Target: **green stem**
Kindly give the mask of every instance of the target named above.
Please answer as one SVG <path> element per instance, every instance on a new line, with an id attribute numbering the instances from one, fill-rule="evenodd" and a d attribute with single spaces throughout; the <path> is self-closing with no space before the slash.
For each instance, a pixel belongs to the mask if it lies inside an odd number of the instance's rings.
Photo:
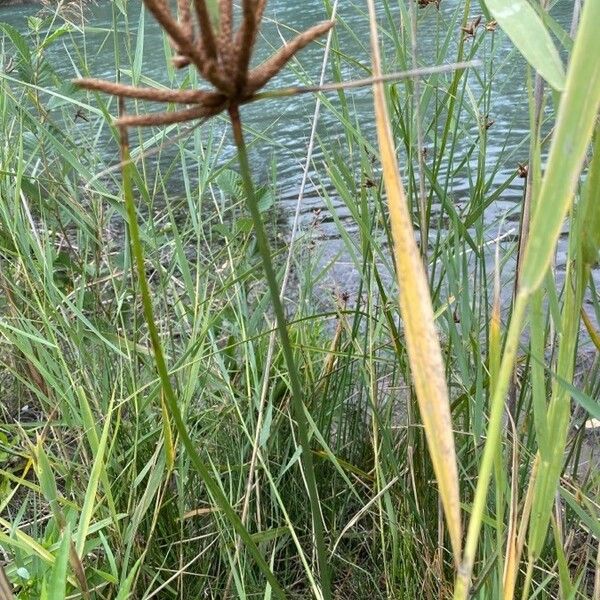
<path id="1" fill-rule="evenodd" d="M 159 335 L 155 322 L 149 285 L 146 276 L 144 254 L 140 234 L 133 192 L 131 171 L 132 167 L 126 130 L 121 129 L 121 152 L 124 200 L 127 216 L 132 253 L 135 261 L 144 314 L 153 348 L 156 366 L 167 405 L 172 416 L 180 437 L 193 465 L 220 509 L 240 536 L 258 565 L 265 575 L 275 594 L 280 598 L 286 598 L 285 593 L 239 517 L 232 507 L 216 480 L 212 477 L 209 470 L 200 457 L 189 435 L 181 414 L 170 378 Z"/>
<path id="2" fill-rule="evenodd" d="M 324 529 L 308 432 L 308 425 L 305 411 L 303 390 L 290 339 L 278 284 L 271 258 L 272 254 L 263 221 L 259 210 L 245 144 L 238 105 L 230 105 L 229 112 L 242 177 L 246 195 L 246 202 L 252 218 L 259 251 L 261 257 L 274 311 L 283 353 L 289 375 L 292 394 L 292 402 L 301 450 L 301 461 L 310 502 L 317 556 L 324 600 L 331 600 L 331 580 L 324 534 Z"/>
<path id="3" fill-rule="evenodd" d="M 530 559 L 528 563 L 527 568 L 525 580 L 522 593 L 521 600 L 528 600 L 533 574 L 533 570 L 534 562 Z"/>
<path id="4" fill-rule="evenodd" d="M 487 432 L 487 437 L 480 467 L 471 516 L 469 523 L 463 558 L 457 577 L 454 593 L 454 600 L 467 600 L 469 591 L 479 536 L 486 505 L 488 489 L 497 454 L 497 449 L 500 441 L 502 429 L 502 417 L 505 405 L 505 398 L 510 382 L 513 366 L 517 352 L 528 300 L 528 294 L 521 293 L 517 296 L 499 371 L 497 384 L 494 389 L 491 401 L 490 417 Z"/>

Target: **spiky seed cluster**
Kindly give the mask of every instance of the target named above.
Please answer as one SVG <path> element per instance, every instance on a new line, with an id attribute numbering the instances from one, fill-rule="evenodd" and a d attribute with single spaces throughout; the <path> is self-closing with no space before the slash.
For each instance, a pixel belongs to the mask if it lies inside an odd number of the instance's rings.
<path id="1" fill-rule="evenodd" d="M 430 4 L 434 4 L 439 11 L 441 0 L 417 0 L 419 8 L 425 8 Z"/>
<path id="2" fill-rule="evenodd" d="M 479 16 L 469 22 L 468 22 L 466 26 L 461 27 L 461 29 L 464 34 L 463 39 L 471 38 L 475 37 L 476 32 L 480 24 L 482 19 L 482 15 Z"/>
<path id="3" fill-rule="evenodd" d="M 180 104 L 189 106 L 180 110 L 134 116 L 127 115 L 117 120 L 120 126 L 146 126 L 170 124 L 211 117 L 231 106 L 250 102 L 261 88 L 278 73 L 297 52 L 328 31 L 333 25 L 332 21 L 320 23 L 300 34 L 260 65 L 251 70 L 250 62 L 267 0 L 242 0 L 242 21 L 236 32 L 233 28 L 233 0 L 219 0 L 219 25 L 217 30 L 212 24 L 205 0 L 177 0 L 177 20 L 173 15 L 168 5 L 168 0 L 144 0 L 145 5 L 168 35 L 172 46 L 176 52 L 174 63 L 178 69 L 192 64 L 198 71 L 203 79 L 212 84 L 215 90 L 165 90 L 132 86 L 91 78 L 78 79 L 73 83 L 82 88 L 108 93 L 119 97 Z"/>

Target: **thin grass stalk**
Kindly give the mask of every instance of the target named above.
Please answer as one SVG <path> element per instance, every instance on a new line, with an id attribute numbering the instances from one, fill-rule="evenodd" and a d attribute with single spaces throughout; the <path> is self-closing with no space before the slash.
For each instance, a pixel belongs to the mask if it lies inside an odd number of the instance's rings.
<path id="1" fill-rule="evenodd" d="M 534 89 L 533 106 L 530 112 L 531 129 L 532 133 L 529 153 L 528 170 L 526 174 L 524 197 L 521 217 L 513 293 L 513 303 L 518 291 L 524 251 L 528 239 L 533 198 L 537 198 L 541 176 L 540 158 L 541 154 L 540 136 L 544 91 L 544 81 L 537 72 L 534 81 Z M 511 517 L 507 540 L 504 570 L 502 578 L 504 600 L 513 600 L 519 569 L 521 550 L 518 546 L 516 523 L 517 516 L 516 509 L 517 498 L 514 497 L 517 474 L 513 466 L 512 472 L 513 484 L 513 495 L 511 505 Z M 545 383 L 542 363 L 533 360 L 531 368 L 533 415 L 537 440 L 540 446 L 546 443 L 545 400 Z M 530 314 L 530 353 L 543 361 L 544 339 L 543 311 L 542 307 L 544 291 L 541 287 L 532 295 Z M 507 405 L 507 418 L 512 421 L 518 418 L 517 407 L 517 393 L 518 371 L 515 363 L 508 392 Z M 517 436 L 513 435 L 512 440 L 514 453 L 518 443 Z M 532 485 L 528 490 L 528 498 L 531 503 Z M 527 511 L 526 527 L 529 515 Z"/>
<path id="2" fill-rule="evenodd" d="M 251 102 L 268 98 L 281 98 L 303 94 L 347 90 L 374 85 L 374 84 L 399 81 L 405 79 L 437 74 L 444 73 L 451 71 L 463 71 L 469 68 L 478 66 L 481 64 L 479 60 L 461 61 L 458 62 L 419 68 L 396 72 L 376 75 L 371 77 L 332 83 L 327 83 L 311 86 L 294 86 L 258 92 L 248 100 Z"/>
<path id="3" fill-rule="evenodd" d="M 448 99 L 447 117 L 439 146 L 438 158 L 434 163 L 432 169 L 432 180 L 436 181 L 446 155 L 445 151 L 454 118 L 454 111 L 458 96 L 458 86 L 463 74 L 457 70 L 452 80 L 446 96 Z M 463 62 L 464 54 L 464 44 L 465 38 L 461 31 L 458 44 L 457 63 Z M 469 16 L 471 0 L 466 0 L 463 11 L 462 26 L 466 26 Z"/>
<path id="4" fill-rule="evenodd" d="M 518 573 L 517 542 L 518 535 L 517 524 L 519 497 L 519 488 L 518 484 L 519 472 L 519 457 L 517 431 L 514 422 L 509 412 L 508 417 L 512 430 L 512 459 L 510 467 L 511 475 L 508 526 L 506 537 L 506 550 L 503 557 L 501 545 L 503 534 L 503 523 L 499 524 L 498 544 L 499 562 L 499 592 L 505 600 L 512 600 L 512 592 L 507 591 L 507 577 L 509 578 L 508 588 L 515 583 L 510 580 L 511 575 Z M 503 466 L 501 462 L 502 452 L 499 457 L 497 466 L 498 472 Z M 501 481 L 501 475 L 496 474 L 497 481 Z"/>
<path id="5" fill-rule="evenodd" d="M 539 463 L 539 454 L 534 460 L 523 505 L 518 531 L 509 531 L 507 545 L 507 553 L 503 578 L 503 586 L 504 600 L 513 600 L 515 596 L 515 589 L 519 571 L 527 530 L 533 500 L 533 496 Z M 517 535 L 515 544 L 512 544 L 511 535 Z M 516 470 L 513 476 L 516 477 Z"/>
<path id="6" fill-rule="evenodd" d="M 270 336 L 265 363 L 263 384 L 261 388 L 258 415 L 257 417 L 255 434 L 253 440 L 252 452 L 248 470 L 248 475 L 245 487 L 244 499 L 241 514 L 241 522 L 246 526 L 249 512 L 252 489 L 254 485 L 256 468 L 260 453 L 260 438 L 262 431 L 264 416 L 264 409 L 268 397 L 269 385 L 269 375 L 274 354 L 276 334 L 276 329 L 274 329 Z M 234 564 L 239 560 L 239 556 L 242 545 L 242 540 L 238 536 L 235 547 Z M 233 578 L 233 570 L 228 577 L 224 593 L 224 598 L 228 598 Z"/>
<path id="7" fill-rule="evenodd" d="M 498 381 L 492 397 L 487 437 L 481 464 L 479 468 L 479 476 L 472 508 L 462 562 L 458 571 L 454 594 L 454 600 L 467 600 L 471 584 L 471 579 L 482 520 L 485 512 L 488 488 L 496 458 L 502 430 L 502 418 L 504 410 L 504 398 L 508 388 L 519 344 L 521 328 L 526 312 L 527 297 L 519 292 L 510 325 L 498 374 Z"/>
<path id="8" fill-rule="evenodd" d="M 569 34 L 571 38 L 574 38 L 576 34 L 581 12 L 582 0 L 574 0 L 573 7 L 573 12 L 570 30 Z"/>
<path id="9" fill-rule="evenodd" d="M 497 385 L 502 353 L 502 336 L 500 279 L 501 275 L 500 250 L 500 230 L 496 244 L 493 300 L 489 330 L 489 389 L 494 390 Z M 498 555 L 498 572 L 503 570 L 502 549 L 504 534 L 504 492 L 502 484 L 503 478 L 503 459 L 501 449 L 499 449 L 495 462 L 495 475 L 497 483 L 496 490 L 496 503 L 497 509 L 495 518 L 496 522 L 496 551 Z M 514 449 L 512 460 L 516 460 L 516 449 Z M 497 592 L 502 594 L 502 588 Z"/>
<path id="10" fill-rule="evenodd" d="M 525 249 L 521 285 L 516 297 L 499 374 L 499 382 L 492 394 L 487 438 L 479 473 L 462 563 L 455 586 L 454 600 L 467 600 L 476 553 L 494 461 L 502 431 L 502 414 L 529 299 L 542 283 L 548 270 L 564 218 L 572 203 L 574 190 L 579 178 L 585 154 L 592 134 L 600 104 L 600 68 L 597 62 L 589 61 L 590 47 L 599 45 L 595 24 L 600 16 L 600 3 L 589 2 L 584 5 L 583 16 L 574 47 L 567 75 L 567 84 L 562 97 L 546 170 L 539 193 L 545 205 L 538 205 L 533 216 L 529 239 Z M 541 471 L 535 484 L 539 490 L 544 488 Z M 536 497 L 534 498 L 533 518 L 535 514 Z"/>
<path id="11" fill-rule="evenodd" d="M 533 574 L 534 562 L 530 559 L 527 564 L 527 567 L 521 596 L 521 600 L 529 600 L 529 592 L 532 580 L 533 580 Z"/>
<path id="12" fill-rule="evenodd" d="M 532 133 L 529 155 L 528 170 L 525 180 L 525 191 L 520 223 L 513 294 L 513 302 L 515 301 L 521 278 L 521 273 L 523 266 L 523 252 L 528 240 L 534 193 L 534 186 L 536 193 L 539 188 L 540 166 L 540 156 L 541 152 L 540 139 L 544 91 L 544 82 L 541 76 L 536 72 L 534 83 L 534 99 L 533 114 L 531 118 L 531 127 Z M 509 411 L 516 419 L 517 371 L 515 366 L 509 391 L 508 406 Z M 543 290 L 538 290 L 532 302 L 533 306 L 542 304 Z M 536 345 L 540 330 L 532 326 L 532 346 Z"/>
<path id="13" fill-rule="evenodd" d="M 521 278 L 523 265 L 523 252 L 528 240 L 531 217 L 533 210 L 532 202 L 539 189 L 541 177 L 541 128 L 543 112 L 544 86 L 544 81 L 540 74 L 536 72 L 534 82 L 534 89 L 533 110 L 530 117 L 532 134 L 529 155 L 528 170 L 525 175 L 525 191 L 521 219 L 517 255 L 517 261 L 513 297 L 514 302 Z M 543 359 L 544 341 L 542 320 L 543 289 L 538 289 L 531 299 L 532 311 L 530 328 L 531 332 L 531 352 L 539 358 L 541 362 L 534 362 L 532 370 L 533 399 L 534 403 L 534 417 L 539 444 L 543 446 L 546 442 L 545 404 L 545 386 L 543 368 Z M 508 405 L 509 411 L 516 418 L 516 405 L 517 373 L 515 368 L 509 392 Z M 547 11 L 547 0 L 541 0 L 541 11 Z"/>
<path id="14" fill-rule="evenodd" d="M 495 259 L 495 265 L 492 309 L 490 318 L 489 335 L 488 366 L 489 370 L 490 389 L 495 389 L 498 381 L 498 376 L 501 362 L 502 346 L 501 295 L 501 274 L 500 251 L 500 235 L 496 244 Z"/>
<path id="15" fill-rule="evenodd" d="M 175 392 L 170 379 L 169 373 L 155 321 L 150 289 L 146 274 L 144 253 L 137 218 L 132 181 L 133 177 L 129 151 L 127 129 L 123 126 L 120 130 L 121 138 L 121 155 L 123 191 L 131 248 L 135 264 L 145 320 L 148 328 L 154 354 L 155 363 L 159 376 L 165 400 L 181 440 L 190 458 L 192 465 L 199 474 L 206 487 L 236 531 L 242 538 L 252 556 L 268 581 L 277 597 L 286 598 L 285 593 L 237 514 L 232 507 L 218 484 L 211 475 L 209 470 L 200 457 L 189 435 L 177 402 Z"/>
<path id="16" fill-rule="evenodd" d="M 427 200 L 425 186 L 425 159 L 423 151 L 424 147 L 424 143 L 423 128 L 421 118 L 421 82 L 418 75 L 413 78 L 413 104 L 414 118 L 416 125 L 417 138 L 418 170 L 419 188 L 418 188 L 420 227 L 420 251 L 425 269 L 426 273 L 428 269 L 429 222 Z M 418 54 L 416 2 L 409 1 L 411 41 L 412 67 L 414 71 L 418 70 L 417 52 Z"/>
<path id="17" fill-rule="evenodd" d="M 332 92 L 369 86 L 375 83 L 398 81 L 406 78 L 463 70 L 479 66 L 480 62 L 475 60 L 436 66 L 419 68 L 416 71 L 412 70 L 388 74 L 381 76 L 315 86 L 281 88 L 257 93 L 248 100 L 249 103 L 270 98 L 270 99 L 291 97 L 300 94 L 312 94 L 322 92 Z M 166 140 L 159 146 L 150 150 L 139 150 L 133 159 L 129 159 L 132 164 L 136 164 L 145 159 L 155 156 L 165 149 L 175 144 L 188 136 L 206 120 L 200 119 L 188 129 Z M 83 188 L 89 192 L 93 183 L 115 172 L 122 170 L 123 165 L 119 162 L 92 175 Z M 5 76 L 4 78 L 11 81 L 10 77 Z"/>
<path id="18" fill-rule="evenodd" d="M 256 197 L 238 106 L 233 105 L 228 108 L 246 199 L 246 203 L 251 216 L 273 308 L 284 357 L 288 370 L 292 394 L 292 401 L 300 445 L 302 450 L 301 459 L 302 469 L 309 497 L 317 557 L 324 600 L 331 600 L 331 581 L 327 550 L 324 535 L 324 527 L 316 481 L 308 431 L 308 425 L 305 411 L 303 390 L 288 331 L 287 324 L 276 276 L 272 261 L 272 253 Z"/>
<path id="19" fill-rule="evenodd" d="M 269 379 L 268 375 L 271 369 L 277 335 L 277 330 L 275 327 L 270 335 L 264 371 L 264 382 L 261 390 L 256 430 L 248 472 L 241 518 L 242 522 L 246 525 L 252 489 L 254 482 L 256 465 L 260 449 L 259 439 L 261 434 L 264 415 L 264 409 L 268 394 L 269 384 Z M 321 106 L 321 99 L 318 95 L 315 106 L 305 165 L 298 195 L 292 228 L 290 234 L 290 242 L 279 297 L 283 301 L 291 272 L 293 254 L 299 222 L 300 212 L 308 177 L 315 141 Z M 319 85 L 323 85 L 333 36 L 333 30 L 331 30 L 327 37 L 319 83 Z M 335 20 L 339 0 L 335 0 L 331 12 L 330 20 Z M 227 582 L 224 597 L 228 597 L 228 593 L 232 580 L 231 574 Z M 241 538 L 236 541 L 236 561 L 238 557 L 241 545 Z"/>

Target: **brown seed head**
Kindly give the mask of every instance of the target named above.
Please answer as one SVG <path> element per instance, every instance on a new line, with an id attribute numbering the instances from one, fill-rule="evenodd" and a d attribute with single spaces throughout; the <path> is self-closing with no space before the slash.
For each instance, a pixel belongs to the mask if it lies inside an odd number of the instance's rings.
<path id="1" fill-rule="evenodd" d="M 242 0 L 242 20 L 238 30 L 233 33 L 233 0 L 219 0 L 219 29 L 212 24 L 205 0 L 193 0 L 195 20 L 190 7 L 190 0 L 177 0 L 177 18 L 173 16 L 167 0 L 144 0 L 145 5 L 168 35 L 175 51 L 174 64 L 179 68 L 192 64 L 204 79 L 213 86 L 215 90 L 173 90 L 137 87 L 90 78 L 76 80 L 74 84 L 86 89 L 108 93 L 120 97 L 190 105 L 186 109 L 175 111 L 136 116 L 126 116 L 119 120 L 121 126 L 142 126 L 170 124 L 214 116 L 229 106 L 244 104 L 253 100 L 257 92 L 284 67 L 291 58 L 304 47 L 331 29 L 333 22 L 325 22 L 317 25 L 300 34 L 284 46 L 270 58 L 254 69 L 250 68 L 251 59 L 266 5 L 266 0 Z"/>

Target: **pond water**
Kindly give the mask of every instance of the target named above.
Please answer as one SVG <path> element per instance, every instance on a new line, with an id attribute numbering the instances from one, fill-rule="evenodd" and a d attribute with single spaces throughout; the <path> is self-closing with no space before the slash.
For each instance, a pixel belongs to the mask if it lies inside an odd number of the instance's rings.
<path id="1" fill-rule="evenodd" d="M 518 228 L 518 206 L 523 194 L 523 180 L 515 177 L 517 163 L 527 161 L 529 123 L 526 72 L 520 59 L 503 34 L 498 32 L 486 37 L 479 50 L 479 57 L 493 54 L 494 84 L 489 100 L 489 118 L 495 122 L 489 130 L 485 159 L 493 179 L 488 193 L 504 188 L 487 211 L 486 218 L 490 224 L 489 240 L 498 233 L 498 222 L 508 214 L 504 232 Z M 266 173 L 272 161 L 276 162 L 279 210 L 289 221 L 294 214 L 308 146 L 315 101 L 309 94 L 280 101 L 274 100 L 244 107 L 244 119 L 249 131 L 260 134 L 251 158 Z M 115 58 L 112 30 L 114 13 L 119 19 L 121 52 L 134 54 L 143 38 L 143 73 L 148 78 L 171 86 L 178 82 L 166 67 L 165 51 L 158 27 L 149 14 L 144 17 L 140 0 L 127 0 L 127 21 L 115 7 L 122 3 L 100 2 L 88 5 L 86 39 L 79 38 L 79 45 L 86 50 L 90 75 L 114 80 Z M 300 210 L 300 227 L 309 227 L 314 221 L 316 211 L 322 211 L 319 236 L 323 241 L 321 262 L 336 262 L 332 277 L 352 280 L 351 269 L 339 238 L 339 230 L 323 201 L 322 186 L 329 187 L 329 179 L 323 165 L 323 148 L 339 151 L 344 145 L 344 132 L 339 123 L 340 100 L 336 94 L 330 94 L 331 106 L 324 106 L 319 116 L 318 137 L 307 187 Z M 260 59 L 281 44 L 281 36 L 289 39 L 293 33 L 326 18 L 322 0 L 270 0 L 258 52 Z M 369 63 L 369 28 L 365 2 L 344 0 L 339 3 L 337 31 L 341 53 L 353 57 L 354 62 L 341 60 L 342 77 L 346 79 L 366 76 Z M 442 0 L 439 12 L 432 7 L 419 11 L 419 61 L 421 65 L 436 65 L 436 50 L 462 4 L 459 0 Z M 323 57 L 323 45 L 312 44 L 271 83 L 270 87 L 315 83 L 319 79 Z M 346 93 L 352 117 L 373 140 L 371 90 L 366 88 Z M 48 59 L 67 78 L 75 77 L 73 48 L 68 41 L 55 44 L 48 51 Z M 454 173 L 449 191 L 457 208 L 467 203 L 473 185 L 466 167 Z M 26 33 L 26 17 L 36 12 L 37 6 L 1 6 L 0 19 Z M 477 136 L 478 127 L 472 121 L 459 124 L 465 132 L 459 136 L 454 165 L 459 164 Z M 573 3 L 560 0 L 552 8 L 552 16 L 568 30 Z M 354 227 L 347 208 L 332 195 L 331 201 L 337 217 L 351 232 Z M 481 86 L 473 74 L 469 79 L 474 103 L 480 102 Z M 234 152 L 224 134 L 222 154 L 224 160 Z M 564 263 L 565 247 L 563 241 L 559 250 L 559 268 Z M 399 66 L 389 60 L 385 70 L 400 70 Z M 224 132 L 225 122 L 209 125 Z M 479 15 L 479 6 L 475 1 L 472 15 Z M 466 164 L 477 164 L 477 152 Z M 328 67 L 325 80 L 331 80 L 332 70 Z M 398 4 L 393 4 L 396 9 L 393 19 L 399 19 Z M 454 45 L 459 33 L 450 31 Z M 383 2 L 377 2 L 384 20 Z M 124 55 L 120 64 L 131 64 Z M 405 94 L 405 88 L 400 84 L 398 93 Z"/>

